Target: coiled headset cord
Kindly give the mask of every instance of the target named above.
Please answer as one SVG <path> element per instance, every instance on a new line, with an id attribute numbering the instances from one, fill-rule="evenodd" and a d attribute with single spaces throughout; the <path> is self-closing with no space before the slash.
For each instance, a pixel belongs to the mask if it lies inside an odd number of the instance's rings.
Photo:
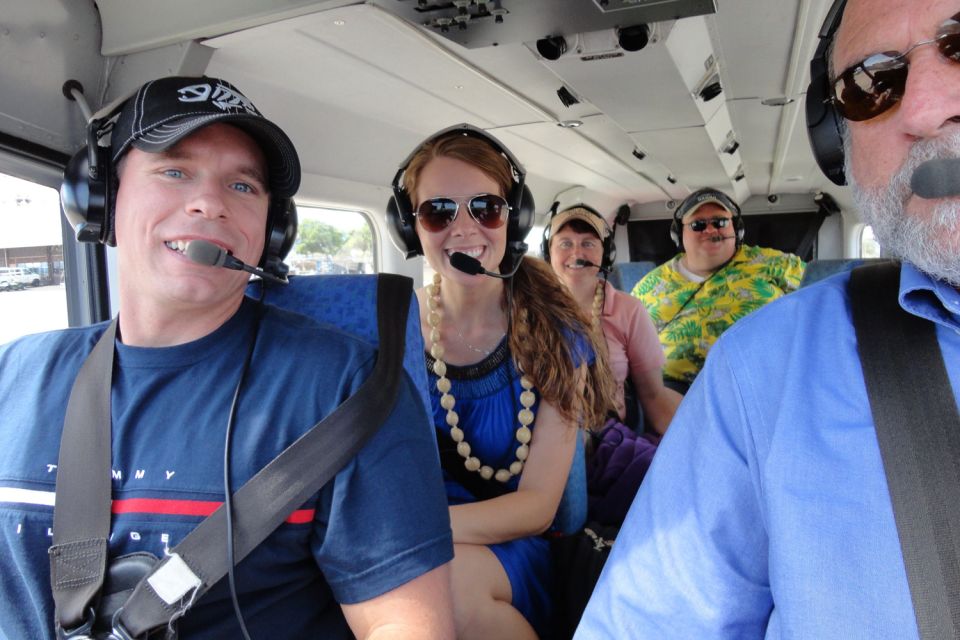
<path id="1" fill-rule="evenodd" d="M 261 320 L 265 312 L 263 302 L 264 289 L 261 285 L 261 294 L 258 300 L 253 330 L 253 337 L 233 397 L 226 429 L 224 449 L 224 476 L 223 480 L 225 500 L 224 502 L 226 519 L 226 549 L 228 569 L 228 583 L 234 612 L 244 640 L 251 640 L 238 600 L 234 570 L 235 560 L 232 495 L 230 475 L 232 434 L 240 392 L 246 377 L 258 339 Z"/>

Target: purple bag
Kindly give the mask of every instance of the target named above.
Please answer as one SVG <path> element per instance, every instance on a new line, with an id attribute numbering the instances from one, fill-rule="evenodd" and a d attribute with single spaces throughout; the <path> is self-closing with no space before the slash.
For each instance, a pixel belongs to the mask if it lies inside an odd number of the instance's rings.
<path id="1" fill-rule="evenodd" d="M 594 451 L 587 464 L 588 519 L 606 525 L 621 525 L 656 451 L 658 437 L 652 434 L 637 435 L 632 429 L 611 418 L 599 434 L 594 435 Z"/>

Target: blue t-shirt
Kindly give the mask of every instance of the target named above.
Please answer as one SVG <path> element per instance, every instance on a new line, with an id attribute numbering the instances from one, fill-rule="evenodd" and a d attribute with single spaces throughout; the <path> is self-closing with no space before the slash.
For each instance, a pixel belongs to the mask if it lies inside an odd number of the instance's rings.
<path id="1" fill-rule="evenodd" d="M 780 638 L 911 639 L 918 633 L 898 536 L 859 358 L 846 288 L 850 274 L 842 274 L 778 300 L 737 323 L 720 338 L 670 426 L 622 528 L 575 638 Z M 901 271 L 900 304 L 907 312 L 933 321 L 955 398 L 960 390 L 960 292 L 905 265 Z"/>
<path id="2" fill-rule="evenodd" d="M 378 596 L 452 559 L 452 539 L 433 431 L 410 377 L 405 374 L 398 401 L 388 421 L 350 463 L 237 566 L 235 574 L 241 607 L 250 633 L 262 638 L 350 637 L 338 603 L 356 603 Z M 222 502 L 224 438 L 232 397 L 254 334 L 254 302 L 246 300 L 236 315 L 215 332 L 193 343 L 167 348 L 129 347 L 118 343 L 112 393 L 113 518 L 109 547 L 110 557 L 145 549 L 159 556 L 175 545 Z M 0 349 L 0 591 L 0 638 L 19 639 L 51 637 L 53 616 L 47 550 L 50 544 L 58 451 L 66 405 L 78 369 L 105 328 L 105 324 L 27 337 Z M 376 352 L 371 345 L 300 315 L 267 306 L 233 425 L 231 468 L 233 491 L 356 390 L 371 371 Z M 239 637 L 224 579 L 199 600 L 180 623 L 181 637 Z"/>

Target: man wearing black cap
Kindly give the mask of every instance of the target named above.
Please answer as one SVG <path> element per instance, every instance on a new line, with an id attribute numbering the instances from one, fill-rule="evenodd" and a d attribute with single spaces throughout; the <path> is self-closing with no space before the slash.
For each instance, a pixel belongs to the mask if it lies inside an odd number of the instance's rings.
<path id="1" fill-rule="evenodd" d="M 647 308 L 654 323 L 666 356 L 664 379 L 669 386 L 684 393 L 702 368 L 708 351 L 718 337 L 738 319 L 769 302 L 799 287 L 805 266 L 801 258 L 772 249 L 743 245 L 743 223 L 739 206 L 725 194 L 715 189 L 703 188 L 684 199 L 674 212 L 671 236 L 681 253 L 653 270 L 634 287 L 632 294 L 640 299 Z"/>
<path id="2" fill-rule="evenodd" d="M 300 164 L 292 143 L 279 127 L 263 117 L 245 96 L 225 81 L 205 78 L 163 78 L 146 84 L 124 104 L 113 127 L 109 156 L 97 170 L 109 172 L 108 191 L 116 191 L 98 225 L 100 241 L 117 246 L 119 266 L 119 312 L 112 370 L 107 370 L 112 472 L 108 564 L 123 555 L 145 551 L 161 559 L 223 502 L 225 441 L 229 440 L 229 477 L 234 490 L 353 393 L 367 377 L 377 354 L 367 344 L 327 329 L 308 318 L 246 299 L 247 274 L 189 260 L 190 243 L 203 241 L 279 278 L 286 272 L 282 262 L 295 234 L 296 216 L 290 200 L 300 184 Z M 453 637 L 447 563 L 452 557 L 450 526 L 432 431 L 411 382 L 405 380 L 390 418 L 346 466 L 235 567 L 232 588 L 222 579 L 199 597 L 169 587 L 171 570 L 178 589 L 193 577 L 170 560 L 162 579 L 149 585 L 174 613 L 181 637 L 241 637 L 243 620 L 252 638 Z M 53 522 L 58 456 L 68 400 L 79 370 L 98 340 L 112 329 L 103 324 L 26 337 L 0 349 L 0 395 L 5 398 L 0 433 L 4 448 L 0 463 L 0 638 L 52 637 L 55 617 L 48 553 L 57 529 Z M 63 189 L 65 207 L 79 233 L 87 233 L 96 216 L 75 206 L 69 172 Z M 72 577 L 55 572 L 54 587 L 71 587 Z M 205 552 L 225 555 L 225 543 Z"/>

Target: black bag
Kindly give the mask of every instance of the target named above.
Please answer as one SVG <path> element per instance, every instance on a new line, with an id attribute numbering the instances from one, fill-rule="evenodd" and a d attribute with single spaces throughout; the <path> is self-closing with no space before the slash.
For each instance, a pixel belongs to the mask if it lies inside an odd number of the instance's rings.
<path id="1" fill-rule="evenodd" d="M 555 613 L 552 637 L 558 640 L 566 640 L 572 637 L 599 577 L 619 530 L 618 526 L 606 526 L 590 521 L 582 530 L 573 535 L 557 537 L 551 540 L 551 551 L 554 567 L 554 609 Z"/>

